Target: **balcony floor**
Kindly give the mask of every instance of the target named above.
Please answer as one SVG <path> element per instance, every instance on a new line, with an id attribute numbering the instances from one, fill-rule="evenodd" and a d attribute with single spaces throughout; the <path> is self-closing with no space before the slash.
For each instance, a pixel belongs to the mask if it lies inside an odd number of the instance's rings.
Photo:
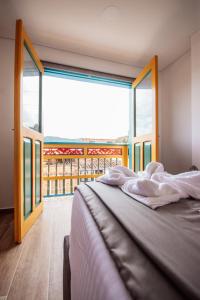
<path id="1" fill-rule="evenodd" d="M 33 226 L 29 232 L 25 237 L 22 244 L 16 245 L 13 241 L 13 219 L 12 215 L 1 216 L 0 223 L 0 300 L 23 300 L 30 300 L 34 299 L 41 300 L 58 300 L 63 299 L 63 240 L 65 235 L 69 234 L 70 230 L 70 225 L 72 201 L 72 196 L 66 197 L 51 198 L 44 201 L 44 212 Z"/>

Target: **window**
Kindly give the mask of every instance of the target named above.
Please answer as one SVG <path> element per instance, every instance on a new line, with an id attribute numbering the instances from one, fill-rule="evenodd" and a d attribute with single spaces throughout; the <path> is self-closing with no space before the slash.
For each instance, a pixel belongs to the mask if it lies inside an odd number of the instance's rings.
<path id="1" fill-rule="evenodd" d="M 96 141 L 105 142 L 127 142 L 128 138 L 129 124 L 129 109 L 130 87 L 130 83 L 125 85 L 114 83 L 110 83 L 99 80 L 92 81 L 77 77 L 69 76 L 52 76 L 47 72 L 43 79 L 43 101 L 44 123 L 44 136 L 49 139 L 61 138 L 60 139 L 90 142 Z"/>

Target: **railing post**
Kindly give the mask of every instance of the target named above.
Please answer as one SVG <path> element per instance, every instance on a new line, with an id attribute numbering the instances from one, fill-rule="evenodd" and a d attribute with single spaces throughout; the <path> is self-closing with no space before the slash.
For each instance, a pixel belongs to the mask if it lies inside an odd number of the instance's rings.
<path id="1" fill-rule="evenodd" d="M 71 195 L 73 192 L 73 181 L 74 180 L 70 179 L 70 189 Z M 70 174 L 72 177 L 72 160 L 70 160 Z"/>
<path id="2" fill-rule="evenodd" d="M 65 175 L 65 159 L 62 160 L 63 164 L 63 178 Z M 65 194 L 65 179 L 63 179 L 63 194 Z"/>
<path id="3" fill-rule="evenodd" d="M 48 179 L 47 184 L 47 196 L 49 196 L 50 192 L 50 182 Z M 49 176 L 50 171 L 49 173 L 50 170 L 50 162 L 48 158 L 47 167 L 48 169 L 47 170 L 48 172 L 47 173 L 48 178 Z"/>
<path id="4" fill-rule="evenodd" d="M 57 196 L 58 192 L 58 180 L 56 179 L 55 182 L 55 193 Z M 57 165 L 58 163 L 56 159 L 56 166 L 55 164 L 56 172 L 56 178 L 58 177 L 58 171 L 57 173 L 58 169 L 57 171 Z"/>
<path id="5" fill-rule="evenodd" d="M 128 146 L 123 146 L 122 152 L 123 154 L 122 162 L 123 166 L 128 167 Z"/>

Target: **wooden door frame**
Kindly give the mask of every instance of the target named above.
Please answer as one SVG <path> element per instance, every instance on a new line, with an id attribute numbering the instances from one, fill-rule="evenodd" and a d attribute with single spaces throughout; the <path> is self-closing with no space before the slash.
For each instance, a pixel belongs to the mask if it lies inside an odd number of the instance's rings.
<path id="1" fill-rule="evenodd" d="M 23 184 L 22 186 L 23 178 L 23 145 L 22 141 L 23 135 L 27 128 L 23 128 L 23 122 L 22 118 L 23 114 L 21 102 L 22 96 L 22 84 L 23 78 L 24 56 L 24 44 L 28 48 L 33 60 L 41 73 L 44 74 L 44 69 L 34 48 L 31 42 L 24 29 L 22 20 L 16 20 L 16 29 L 15 52 L 15 56 L 14 91 L 14 234 L 16 242 L 21 242 L 23 237 L 30 227 L 34 222 L 37 217 L 41 212 L 43 208 L 43 202 L 37 211 L 35 211 L 25 224 L 22 231 L 22 220 L 24 209 L 21 199 L 23 199 Z M 43 138 L 43 134 L 38 132 L 37 136 Z M 41 164 L 42 162 L 42 144 L 41 146 Z M 41 187 L 41 198 L 42 196 L 42 185 Z M 41 179 L 42 177 L 42 167 L 41 169 Z M 34 207 L 34 205 L 32 196 L 32 203 Z M 33 135 L 36 133 L 32 130 Z"/>
<path id="2" fill-rule="evenodd" d="M 132 84 L 132 87 L 134 91 L 134 98 L 135 96 L 135 89 L 144 78 L 151 72 L 152 76 L 152 90 L 154 102 L 155 111 L 155 115 L 152 116 L 153 120 L 153 140 L 152 138 L 152 134 L 145 135 L 137 137 L 133 137 L 134 144 L 137 143 L 141 143 L 140 154 L 140 167 L 142 171 L 144 169 L 143 150 L 143 140 L 152 140 L 152 160 L 154 161 L 158 161 L 159 159 L 159 143 L 158 122 L 158 57 L 156 54 L 151 60 L 143 69 L 139 74 Z M 134 148 L 133 146 L 132 153 L 133 161 L 134 163 Z M 135 136 L 135 131 L 134 134 Z"/>

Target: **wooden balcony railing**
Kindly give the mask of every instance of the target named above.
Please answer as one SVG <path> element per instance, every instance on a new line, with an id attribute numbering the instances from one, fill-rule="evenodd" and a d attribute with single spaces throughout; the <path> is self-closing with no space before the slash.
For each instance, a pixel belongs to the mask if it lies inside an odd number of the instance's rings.
<path id="1" fill-rule="evenodd" d="M 128 145 L 108 144 L 69 144 L 64 144 L 44 144 L 43 163 L 43 195 L 47 197 L 73 194 L 75 186 L 76 186 L 82 182 L 92 181 L 97 177 L 105 173 L 106 168 L 118 165 L 128 166 Z"/>

